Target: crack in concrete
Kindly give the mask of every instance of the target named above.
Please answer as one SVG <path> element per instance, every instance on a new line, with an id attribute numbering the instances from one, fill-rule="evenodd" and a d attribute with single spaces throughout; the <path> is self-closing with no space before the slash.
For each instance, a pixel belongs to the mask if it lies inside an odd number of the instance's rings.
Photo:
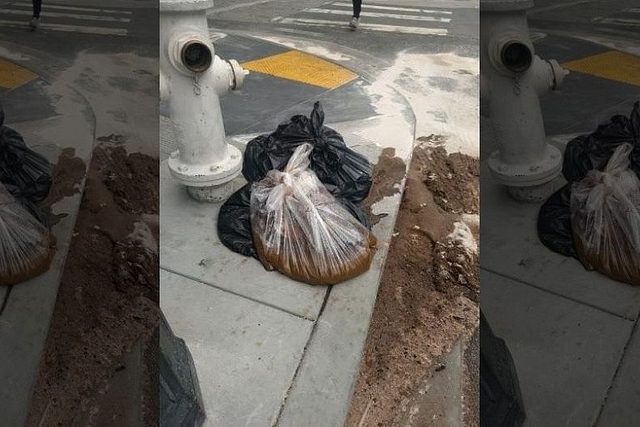
<path id="1" fill-rule="evenodd" d="M 315 335 L 316 331 L 318 327 L 319 321 L 326 306 L 333 286 L 329 286 L 326 292 L 324 300 L 316 320 L 313 326 L 305 347 L 303 349 L 299 364 L 298 365 L 291 380 L 290 384 L 285 394 L 279 411 L 277 416 L 275 420 L 272 424 L 272 427 L 277 426 L 279 422 L 284 411 L 285 406 L 290 393 L 293 387 L 304 362 L 307 352 L 308 348 L 312 341 Z"/>

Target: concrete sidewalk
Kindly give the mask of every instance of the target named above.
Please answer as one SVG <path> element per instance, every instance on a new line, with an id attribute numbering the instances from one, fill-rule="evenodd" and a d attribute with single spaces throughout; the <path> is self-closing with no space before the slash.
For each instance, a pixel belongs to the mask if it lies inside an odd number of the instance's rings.
<path id="1" fill-rule="evenodd" d="M 482 309 L 496 334 L 505 340 L 511 351 L 517 368 L 527 416 L 526 426 L 568 426 L 629 427 L 638 425 L 640 393 L 640 334 L 638 327 L 640 308 L 640 289 L 614 281 L 596 272 L 587 272 L 578 260 L 558 255 L 542 245 L 537 237 L 536 224 L 540 204 L 517 203 L 508 196 L 505 189 L 494 182 L 484 161 L 481 172 L 482 252 L 481 263 Z M 640 84 L 635 73 L 611 74 L 601 55 L 618 57 L 615 69 L 640 69 L 640 58 L 614 51 L 607 47 L 568 37 L 549 35 L 536 41 L 536 51 L 543 59 L 556 59 L 572 70 L 559 93 L 548 96 L 541 102 L 548 135 L 590 133 L 602 122 L 616 114 L 629 115 L 634 101 L 640 100 Z M 482 118 L 481 148 L 484 160 L 496 148 L 490 130 L 490 121 Z"/>
<path id="2" fill-rule="evenodd" d="M 57 239 L 57 251 L 49 271 L 38 277 L 15 286 L 0 286 L 0 306 L 5 307 L 0 313 L 0 407 L 0 425 L 23 425 L 34 384 L 38 374 L 38 369 L 56 299 L 57 292 L 83 192 L 86 171 L 89 164 L 94 140 L 95 120 L 92 110 L 85 98 L 71 87 L 51 80 L 47 69 L 56 65 L 56 61 L 29 53 L 14 54 L 10 52 L 25 52 L 12 45 L 0 42 L 2 49 L 0 56 L 0 100 L 4 107 L 6 119 L 4 124 L 21 133 L 27 145 L 32 149 L 46 156 L 51 163 L 58 166 L 54 171 L 54 177 L 49 199 L 55 223 L 52 230 Z"/>
<path id="3" fill-rule="evenodd" d="M 161 170 L 161 306 L 177 336 L 185 339 L 194 357 L 208 417 L 207 425 L 275 425 L 288 426 L 311 425 L 342 426 L 348 410 L 351 391 L 356 378 L 388 246 L 391 239 L 404 182 L 379 182 L 399 190 L 374 204 L 373 213 L 384 216 L 373 228 L 379 248 L 368 273 L 334 287 L 312 286 L 296 282 L 276 272 L 266 272 L 257 260 L 236 254 L 221 245 L 216 235 L 218 205 L 201 204 L 190 199 L 185 190 L 174 182 L 163 161 Z M 309 114 L 314 101 L 321 100 L 328 125 L 341 133 L 349 146 L 367 156 L 374 165 L 384 148 L 393 148 L 397 157 L 408 166 L 414 142 L 414 116 L 406 101 L 390 88 L 379 97 L 390 98 L 395 114 L 379 115 L 373 110 L 371 97 L 364 89 L 369 83 L 354 70 L 355 78 L 324 89 L 313 83 L 254 72 L 246 79 L 243 91 L 224 98 L 223 109 L 228 134 L 235 134 L 231 142 L 241 149 L 257 133 L 271 133 L 280 121 L 295 114 Z M 225 59 L 237 58 L 244 63 L 289 52 L 300 54 L 290 48 L 246 37 L 229 36 L 217 42 L 217 53 Z M 175 145 L 164 118 L 162 129 L 162 153 L 165 157 Z M 308 57 L 313 62 L 326 62 L 316 57 Z M 238 178 L 236 184 L 239 189 L 244 179 Z"/>

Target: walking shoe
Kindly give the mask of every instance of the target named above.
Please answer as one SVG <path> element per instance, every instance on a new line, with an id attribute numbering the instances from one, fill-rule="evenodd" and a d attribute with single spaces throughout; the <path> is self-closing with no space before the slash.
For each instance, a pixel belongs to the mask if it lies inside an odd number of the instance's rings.
<path id="1" fill-rule="evenodd" d="M 29 25 L 30 27 L 35 30 L 39 25 L 39 18 L 34 17 L 30 20 Z"/>
<path id="2" fill-rule="evenodd" d="M 349 27 L 353 30 L 357 29 L 358 28 L 360 19 L 355 17 L 353 17 L 350 22 L 349 25 Z"/>

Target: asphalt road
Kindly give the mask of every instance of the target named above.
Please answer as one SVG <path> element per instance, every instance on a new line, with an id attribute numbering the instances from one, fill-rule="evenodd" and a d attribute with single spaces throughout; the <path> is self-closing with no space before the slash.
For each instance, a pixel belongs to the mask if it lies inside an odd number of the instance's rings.
<path id="1" fill-rule="evenodd" d="M 640 6 L 636 0 L 618 0 L 614 1 L 602 0 L 535 0 L 535 7 L 528 12 L 530 27 L 539 29 L 558 30 L 577 33 L 586 33 L 630 40 L 640 40 Z"/>
<path id="2" fill-rule="evenodd" d="M 325 1 L 312 0 L 294 1 L 249 0 L 240 2 L 220 0 L 209 14 L 209 25 L 213 32 L 253 35 L 278 42 L 296 39 L 313 48 L 310 52 L 330 59 L 366 78 L 371 88 L 378 89 L 390 85 L 409 101 L 416 118 L 416 136 L 443 135 L 449 140 L 451 152 L 460 151 L 476 157 L 478 150 L 478 85 L 479 81 L 478 46 L 478 2 L 474 0 L 402 0 L 398 1 L 388 0 L 366 1 L 362 8 L 360 29 L 351 32 L 348 25 L 352 12 L 351 2 L 347 0 Z M 377 113 L 384 114 L 388 106 L 382 98 L 375 106 Z M 379 95 L 372 95 L 372 99 L 378 99 Z"/>
<path id="3" fill-rule="evenodd" d="M 215 2 L 215 8 L 210 15 L 210 25 L 215 28 L 240 30 L 245 29 L 272 32 L 330 42 L 365 52 L 383 60 L 391 60 L 401 51 L 409 51 L 417 53 L 431 53 L 455 51 L 472 56 L 477 55 L 478 21 L 477 0 L 444 1 L 440 0 L 399 0 L 365 1 L 362 7 L 361 26 L 356 32 L 350 31 L 347 25 L 352 15 L 351 1 L 345 0 L 332 1 L 312 0 L 294 1 L 251 0 L 245 1 L 221 0 Z"/>
<path id="4" fill-rule="evenodd" d="M 62 59 L 72 59 L 78 51 L 87 51 L 98 53 L 127 52 L 132 51 L 144 56 L 157 56 L 158 16 L 156 0 L 141 0 L 130 2 L 110 2 L 97 4 L 93 2 L 58 0 L 52 2 L 44 1 L 40 19 L 40 28 L 33 32 L 27 25 L 32 14 L 31 1 L 0 1 L 0 38 L 18 44 L 27 48 L 38 49 Z"/>

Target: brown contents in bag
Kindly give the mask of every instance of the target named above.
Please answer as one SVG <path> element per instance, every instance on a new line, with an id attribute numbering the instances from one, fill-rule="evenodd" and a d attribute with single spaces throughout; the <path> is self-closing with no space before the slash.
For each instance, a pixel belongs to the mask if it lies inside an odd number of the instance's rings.
<path id="1" fill-rule="evenodd" d="M 634 285 L 640 285 L 640 179 L 630 168 L 630 156 L 634 147 L 629 144 L 622 144 L 615 150 L 603 171 L 591 170 L 582 180 L 572 184 L 571 193 L 571 224 L 574 243 L 579 259 L 588 270 L 596 270 L 616 280 Z"/>
<path id="2" fill-rule="evenodd" d="M 0 182 L 0 285 L 15 285 L 42 274 L 49 269 L 55 250 L 56 240 L 52 233 L 47 229 L 18 202 L 12 196 Z"/>
<path id="3" fill-rule="evenodd" d="M 312 248 L 308 246 L 304 248 L 305 252 L 302 256 L 297 256 L 287 253 L 279 253 L 275 250 L 266 251 L 261 239 L 255 232 L 254 227 L 253 239 L 259 259 L 267 270 L 276 270 L 296 280 L 315 285 L 333 285 L 353 278 L 367 271 L 369 268 L 376 249 L 377 240 L 371 231 L 365 238 L 367 245 L 362 247 L 357 256 L 350 259 L 348 265 L 344 265 L 340 268 L 331 268 L 328 274 L 311 261 L 318 258 L 317 254 L 312 253 Z"/>
<path id="4" fill-rule="evenodd" d="M 596 270 L 610 277 L 615 280 L 633 285 L 640 286 L 640 254 L 631 254 L 631 247 L 618 248 L 627 255 L 622 259 L 631 260 L 638 260 L 638 262 L 622 264 L 620 260 L 610 254 L 601 254 L 587 247 L 579 236 L 579 233 L 575 224 L 579 224 L 579 219 L 575 213 L 572 217 L 572 228 L 574 244 L 580 261 L 587 270 Z"/>
<path id="5" fill-rule="evenodd" d="M 41 255 L 36 259 L 30 260 L 28 266 L 18 271 L 0 273 L 0 285 L 15 285 L 39 276 L 49 270 L 53 258 L 55 254 L 57 241 L 55 237 L 52 233 L 48 233 L 48 249 L 42 251 Z"/>

